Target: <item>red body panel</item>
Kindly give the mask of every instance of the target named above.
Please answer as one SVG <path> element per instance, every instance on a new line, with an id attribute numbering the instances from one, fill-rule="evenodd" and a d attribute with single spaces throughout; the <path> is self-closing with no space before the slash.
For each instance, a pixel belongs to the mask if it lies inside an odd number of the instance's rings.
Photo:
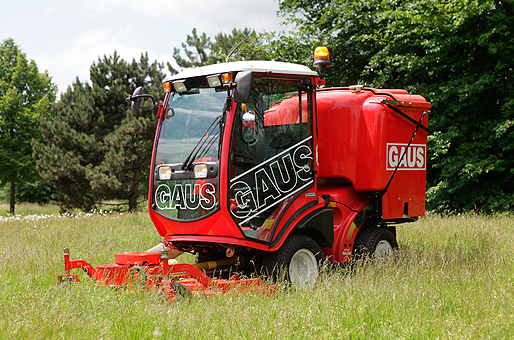
<path id="1" fill-rule="evenodd" d="M 382 100 L 397 100 L 405 104 L 396 107 L 418 122 L 422 114 L 431 107 L 421 96 L 408 95 L 404 90 L 375 90 L 371 89 L 355 92 L 348 89 L 319 90 L 316 95 L 317 107 L 319 178 L 335 179 L 344 179 L 350 181 L 356 192 L 375 192 L 384 190 L 395 168 L 394 163 L 401 155 L 402 148 L 408 144 L 416 126 L 383 104 Z M 406 162 L 406 166 L 400 166 L 383 200 L 382 211 L 384 219 L 403 217 L 405 203 L 408 203 L 408 216 L 420 216 L 424 214 L 426 175 L 426 154 L 427 132 L 419 128 L 402 163 Z M 429 118 L 425 116 L 422 123 L 425 127 Z"/>

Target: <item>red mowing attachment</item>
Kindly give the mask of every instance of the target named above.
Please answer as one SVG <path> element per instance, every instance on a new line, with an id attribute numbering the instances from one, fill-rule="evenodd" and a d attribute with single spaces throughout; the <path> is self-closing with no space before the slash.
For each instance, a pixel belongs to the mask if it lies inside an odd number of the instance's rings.
<path id="1" fill-rule="evenodd" d="M 194 294 L 209 295 L 230 292 L 261 291 L 273 293 L 276 287 L 263 285 L 260 278 L 246 279 L 241 279 L 237 276 L 232 276 L 229 280 L 219 279 L 212 279 L 194 265 L 182 263 L 169 263 L 168 258 L 161 261 L 160 254 L 143 252 L 115 254 L 115 263 L 98 266 L 96 270 L 87 262 L 83 260 L 70 260 L 69 248 L 64 248 L 64 259 L 65 275 L 58 275 L 58 283 L 79 281 L 77 274 L 71 274 L 69 270 L 79 268 L 84 270 L 88 276 L 96 280 L 98 284 L 113 287 L 127 287 L 131 289 L 160 289 L 169 301 L 176 301 L 177 295 L 182 299 Z"/>

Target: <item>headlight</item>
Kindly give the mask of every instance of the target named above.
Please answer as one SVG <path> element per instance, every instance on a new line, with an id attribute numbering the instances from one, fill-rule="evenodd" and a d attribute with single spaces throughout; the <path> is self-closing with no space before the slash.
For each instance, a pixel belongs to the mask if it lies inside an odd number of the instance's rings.
<path id="1" fill-rule="evenodd" d="M 208 168 L 206 164 L 201 163 L 199 164 L 195 164 L 193 171 L 194 173 L 194 177 L 197 178 L 206 178 L 208 173 Z"/>
<path id="2" fill-rule="evenodd" d="M 172 171 L 170 166 L 160 166 L 158 170 L 158 179 L 161 180 L 169 180 L 171 179 Z"/>
<path id="3" fill-rule="evenodd" d="M 218 76 L 216 75 L 212 76 L 210 76 L 206 77 L 207 80 L 210 87 L 217 87 L 221 86 L 221 83 Z"/>
<path id="4" fill-rule="evenodd" d="M 174 87 L 176 92 L 180 92 L 179 93 L 187 91 L 187 88 L 185 84 L 185 80 L 176 80 L 178 81 L 174 81 L 172 84 Z"/>

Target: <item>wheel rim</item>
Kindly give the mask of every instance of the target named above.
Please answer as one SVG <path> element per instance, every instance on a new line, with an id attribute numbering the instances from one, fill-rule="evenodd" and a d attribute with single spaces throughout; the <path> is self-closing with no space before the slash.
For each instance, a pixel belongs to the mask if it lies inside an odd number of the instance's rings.
<path id="1" fill-rule="evenodd" d="M 393 256 L 393 248 L 391 244 L 386 240 L 381 240 L 377 245 L 374 254 L 375 259 L 381 260 L 388 261 L 392 260 Z"/>
<path id="2" fill-rule="evenodd" d="M 294 287 L 301 288 L 308 288 L 312 287 L 315 283 L 318 276 L 318 264 L 315 256 L 310 250 L 306 249 L 299 249 L 293 256 L 290 263 L 289 270 L 289 275 L 291 282 Z"/>

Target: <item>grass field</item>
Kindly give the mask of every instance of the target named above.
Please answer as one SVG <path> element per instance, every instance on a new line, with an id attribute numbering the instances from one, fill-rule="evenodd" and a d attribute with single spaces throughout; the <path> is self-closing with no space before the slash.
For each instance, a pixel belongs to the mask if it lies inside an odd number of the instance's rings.
<path id="1" fill-rule="evenodd" d="M 353 268 L 325 266 L 321 282 L 309 291 L 286 290 L 273 297 L 250 294 L 227 295 L 205 298 L 195 298 L 186 303 L 168 304 L 156 293 L 121 291 L 100 287 L 83 277 L 80 284 L 67 289 L 56 286 L 56 276 L 63 272 L 62 251 L 64 246 L 70 247 L 72 259 L 83 258 L 95 266 L 113 262 L 115 253 L 141 251 L 158 243 L 160 238 L 146 214 L 109 214 L 101 213 L 64 217 L 43 209 L 39 215 L 26 214 L 15 218 L 1 217 L 0 225 L 0 339 L 46 339 L 50 338 L 111 339 L 391 339 L 514 339 L 514 216 L 480 216 L 426 217 L 413 224 L 397 227 L 400 249 L 394 262 L 387 265 L 365 264 Z M 193 261 L 192 255 L 183 255 L 180 261 Z"/>

